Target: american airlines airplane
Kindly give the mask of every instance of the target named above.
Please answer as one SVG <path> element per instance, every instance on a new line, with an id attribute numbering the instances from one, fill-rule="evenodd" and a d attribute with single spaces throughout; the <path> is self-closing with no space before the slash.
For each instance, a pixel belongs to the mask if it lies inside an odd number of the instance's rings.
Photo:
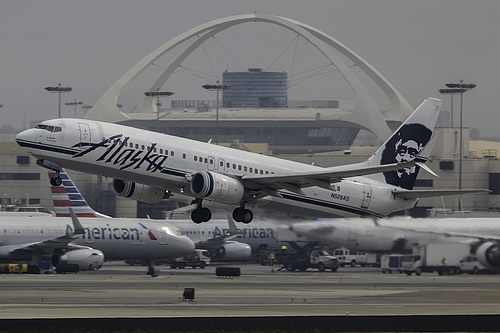
<path id="1" fill-rule="evenodd" d="M 472 245 L 471 248 L 481 264 L 486 267 L 500 267 L 500 218 L 419 218 L 396 217 L 373 220 L 368 218 L 334 219 L 295 223 L 277 231 L 278 238 L 285 241 L 313 241 L 336 247 L 344 247 L 352 250 L 381 253 L 411 253 L 413 246 L 434 243 L 461 243 L 466 242 Z"/>
<path id="2" fill-rule="evenodd" d="M 111 218 L 105 217 L 93 211 L 79 194 L 71 190 L 67 192 L 64 187 L 52 187 L 55 200 L 56 217 L 48 214 L 28 216 L 24 214 L 4 216 L 0 216 L 0 262 L 16 262 L 23 261 L 35 263 L 49 259 L 55 267 L 60 267 L 61 272 L 67 269 L 78 271 L 99 269 L 105 261 L 124 260 L 144 260 L 148 263 L 148 274 L 157 275 L 156 271 L 150 264 L 152 260 L 176 258 L 192 253 L 195 244 L 175 226 L 164 221 L 140 219 Z M 72 182 L 62 169 L 59 174 L 63 182 Z"/>
<path id="3" fill-rule="evenodd" d="M 262 249 L 277 250 L 288 243 L 278 241 L 276 237 L 277 224 L 275 220 L 261 220 L 255 221 L 249 226 L 241 226 L 237 228 L 233 220 L 229 218 L 225 220 L 221 219 L 212 220 L 210 224 L 201 226 L 193 224 L 190 220 L 174 219 L 168 219 L 167 223 L 176 227 L 185 235 L 195 243 L 195 247 L 208 250 L 213 259 L 225 261 L 241 261 L 250 259 Z M 78 217 L 107 217 L 95 211 L 90 207 L 77 187 L 65 171 L 61 170 L 60 175 L 62 182 L 62 186 L 51 186 L 54 209 L 56 217 L 70 217 L 70 207 Z M 55 172 L 49 170 L 49 179 L 54 176 Z"/>
<path id="4" fill-rule="evenodd" d="M 394 133 L 374 155 L 364 162 L 356 164 L 325 168 L 229 148 L 116 124 L 80 119 L 56 119 L 43 121 L 34 128 L 23 131 L 16 136 L 17 144 L 28 149 L 39 165 L 57 172 L 50 182 L 55 185 L 61 185 L 59 173 L 62 167 L 113 178 L 113 190 L 117 195 L 154 204 L 176 193 L 192 196 L 197 207 L 191 213 L 192 220 L 196 223 L 209 221 L 212 215 L 210 210 L 202 205 L 203 199 L 236 206 L 233 212 L 233 219 L 238 222 L 249 223 L 253 218 L 253 212 L 245 206 L 257 206 L 306 217 L 346 217 L 367 215 L 384 216 L 392 212 L 413 208 L 419 197 L 436 196 L 471 192 L 467 190 L 412 191 L 419 167 L 428 169 L 423 163 L 429 155 L 435 143 L 436 136 L 430 139 L 443 101 L 429 97 L 416 110 Z"/>

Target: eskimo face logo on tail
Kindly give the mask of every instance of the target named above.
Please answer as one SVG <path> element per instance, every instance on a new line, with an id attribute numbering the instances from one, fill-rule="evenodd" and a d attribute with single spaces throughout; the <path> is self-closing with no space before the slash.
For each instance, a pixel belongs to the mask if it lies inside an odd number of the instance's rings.
<path id="1" fill-rule="evenodd" d="M 423 149 L 430 139 L 433 132 L 422 124 L 406 124 L 387 142 L 381 158 L 381 165 L 387 164 L 405 162 L 414 160 Z M 387 183 L 411 190 L 413 188 L 419 169 L 418 165 L 393 171 L 383 172 Z"/>

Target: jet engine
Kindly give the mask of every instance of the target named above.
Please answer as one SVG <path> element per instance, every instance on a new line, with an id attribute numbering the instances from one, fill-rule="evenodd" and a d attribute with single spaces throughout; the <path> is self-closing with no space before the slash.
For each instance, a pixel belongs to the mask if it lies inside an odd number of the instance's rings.
<path id="1" fill-rule="evenodd" d="M 52 257 L 52 263 L 57 269 L 58 265 L 77 265 L 79 271 L 97 270 L 103 266 L 104 260 L 104 254 L 99 250 L 88 247 L 78 247 L 77 249 L 71 250 L 64 253 L 55 253 Z"/>
<path id="2" fill-rule="evenodd" d="M 170 197 L 169 196 L 166 191 L 160 188 L 154 187 L 148 185 L 133 183 L 135 182 L 126 181 L 118 179 L 113 179 L 112 185 L 113 191 L 116 195 L 127 198 L 143 202 L 150 203 L 159 203 L 162 199 Z"/>
<path id="3" fill-rule="evenodd" d="M 480 264 L 486 267 L 500 267 L 500 248 L 497 243 L 491 242 L 485 242 L 478 247 L 476 251 L 476 255 Z"/>
<path id="4" fill-rule="evenodd" d="M 210 172 L 196 172 L 191 179 L 190 188 L 191 192 L 196 196 L 223 203 L 232 204 L 240 203 L 244 195 L 245 191 L 243 184 L 238 180 L 222 174 Z"/>
<path id="5" fill-rule="evenodd" d="M 247 260 L 251 258 L 251 248 L 248 244 L 244 243 L 236 242 L 228 242 L 219 248 L 214 258 L 215 259 L 232 261 Z"/>

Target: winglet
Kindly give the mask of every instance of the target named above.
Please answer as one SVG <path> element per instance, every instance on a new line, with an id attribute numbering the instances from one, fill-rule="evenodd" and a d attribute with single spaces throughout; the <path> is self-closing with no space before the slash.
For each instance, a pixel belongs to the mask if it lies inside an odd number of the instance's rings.
<path id="1" fill-rule="evenodd" d="M 228 221 L 229 229 L 228 234 L 225 236 L 229 236 L 238 235 L 240 233 L 237 228 L 233 219 L 231 218 L 233 217 L 228 217 Z"/>
<path id="2" fill-rule="evenodd" d="M 85 234 L 85 231 L 82 225 L 78 219 L 72 208 L 68 208 L 73 224 L 74 228 L 74 234 L 76 235 L 80 235 Z"/>

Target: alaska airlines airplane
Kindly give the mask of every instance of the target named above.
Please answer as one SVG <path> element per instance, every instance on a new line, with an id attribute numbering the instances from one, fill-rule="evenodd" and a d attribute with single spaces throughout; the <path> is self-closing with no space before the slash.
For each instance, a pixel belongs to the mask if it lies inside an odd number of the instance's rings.
<path id="1" fill-rule="evenodd" d="M 103 217 L 91 209 L 81 195 L 71 188 L 72 181 L 62 169 L 59 175 L 68 186 L 68 193 L 64 187 L 52 187 L 56 212 L 56 217 L 47 214 L 30 216 L 23 214 L 0 217 L 0 261 L 7 262 L 17 261 L 38 262 L 50 259 L 55 267 L 78 267 L 77 271 L 100 269 L 104 261 L 125 260 L 145 260 L 148 265 L 148 274 L 157 275 L 151 264 L 152 260 L 176 258 L 191 254 L 194 249 L 194 243 L 176 227 L 168 222 L 155 220 Z M 85 217 L 79 219 L 77 215 Z"/>
<path id="2" fill-rule="evenodd" d="M 202 205 L 203 199 L 238 206 L 233 212 L 234 221 L 248 223 L 253 219 L 253 212 L 245 206 L 259 206 L 305 217 L 344 217 L 368 215 L 383 216 L 393 212 L 412 208 L 420 197 L 467 193 L 467 190 L 411 191 L 420 166 L 427 169 L 422 162 L 427 159 L 435 142 L 431 137 L 442 102 L 438 99 L 428 97 L 385 143 L 379 150 L 365 162 L 349 165 L 325 168 L 229 148 L 116 124 L 80 119 L 56 119 L 44 121 L 32 129 L 25 130 L 15 137 L 19 145 L 27 148 L 41 166 L 59 173 L 62 167 L 113 178 L 113 190 L 117 195 L 150 203 L 156 203 L 174 193 L 179 193 L 193 197 L 196 207 L 190 215 L 195 224 L 211 220 L 211 211 Z M 61 177 L 57 175 L 50 180 L 53 185 L 61 185 Z"/>
<path id="3" fill-rule="evenodd" d="M 395 217 L 375 220 L 364 218 L 338 219 L 303 222 L 295 223 L 286 228 L 279 229 L 277 233 L 280 240 L 287 241 L 313 241 L 336 247 L 344 247 L 352 250 L 381 253 L 410 253 L 415 245 L 422 245 L 432 243 L 469 243 L 473 252 L 484 267 L 500 267 L 500 218 L 442 218 L 436 219 L 422 218 Z"/>

